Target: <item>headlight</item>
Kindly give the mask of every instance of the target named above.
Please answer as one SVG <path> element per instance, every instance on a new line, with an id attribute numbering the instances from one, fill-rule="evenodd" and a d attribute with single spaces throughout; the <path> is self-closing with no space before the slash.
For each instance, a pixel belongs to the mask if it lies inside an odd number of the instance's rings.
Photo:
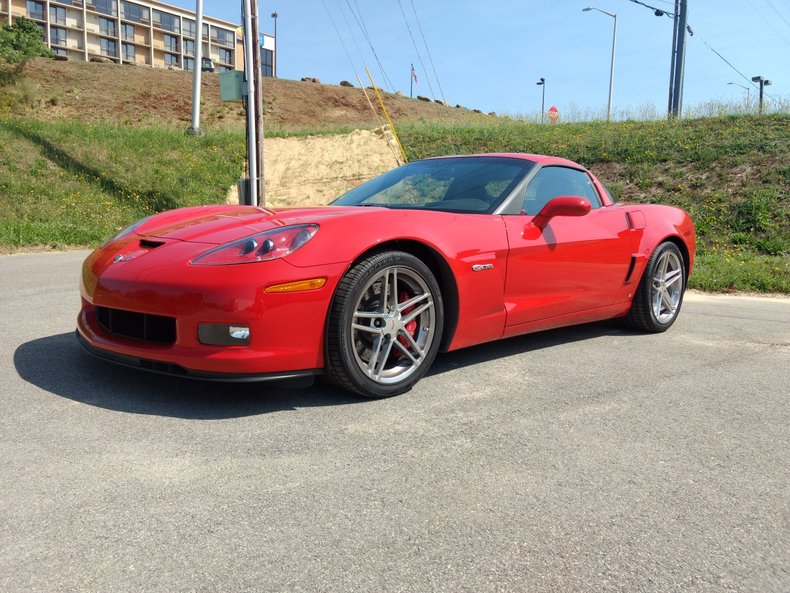
<path id="1" fill-rule="evenodd" d="M 198 265 L 229 265 L 267 261 L 284 257 L 290 255 L 304 245 L 317 233 L 319 226 L 315 224 L 307 224 L 279 228 L 253 235 L 218 247 L 194 259 L 191 263 Z"/>
<path id="2" fill-rule="evenodd" d="M 132 233 L 139 227 L 145 223 L 150 217 L 150 216 L 142 219 L 125 228 L 115 235 L 103 243 L 101 247 L 103 248 L 115 241 L 127 235 Z"/>

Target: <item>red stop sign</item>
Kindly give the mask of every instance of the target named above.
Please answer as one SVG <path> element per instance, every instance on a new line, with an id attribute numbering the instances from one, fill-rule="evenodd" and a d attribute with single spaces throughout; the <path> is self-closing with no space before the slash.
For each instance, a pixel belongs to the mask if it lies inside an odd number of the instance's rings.
<path id="1" fill-rule="evenodd" d="M 556 123 L 559 117 L 559 111 L 556 106 L 551 106 L 549 110 L 548 111 L 548 115 L 549 119 L 552 123 Z"/>

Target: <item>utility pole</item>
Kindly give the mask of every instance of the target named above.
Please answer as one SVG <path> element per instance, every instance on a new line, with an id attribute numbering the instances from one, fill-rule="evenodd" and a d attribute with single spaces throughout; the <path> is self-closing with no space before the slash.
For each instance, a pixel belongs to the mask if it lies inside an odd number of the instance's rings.
<path id="1" fill-rule="evenodd" d="M 773 84 L 770 80 L 766 79 L 762 76 L 754 76 L 751 80 L 759 84 L 759 114 L 762 115 L 764 106 L 764 87 Z"/>
<path id="2" fill-rule="evenodd" d="M 674 73 L 673 92 L 672 117 L 677 118 L 682 117 L 682 106 L 685 60 L 685 46 L 688 15 L 688 0 L 679 0 L 679 11 L 676 36 L 677 48 L 675 58 Z"/>
<path id="3" fill-rule="evenodd" d="M 202 0 L 196 0 L 196 25 L 197 29 L 195 41 L 195 51 L 194 62 L 192 104 L 192 124 L 188 131 L 189 135 L 199 136 L 203 136 L 203 131 L 200 127 L 201 82 L 202 70 L 202 35 L 203 5 Z"/>
<path id="4" fill-rule="evenodd" d="M 244 31 L 244 61 L 246 88 L 247 134 L 247 156 L 249 180 L 248 191 L 244 197 L 246 205 L 261 205 L 265 204 L 263 178 L 263 145 L 262 141 L 263 129 L 261 116 L 262 108 L 259 59 L 259 41 L 257 25 L 257 0 L 242 0 L 242 11 Z"/>
<path id="5" fill-rule="evenodd" d="M 262 81 L 260 30 L 258 16 L 258 0 L 251 1 L 251 17 L 254 34 L 253 55 L 253 65 L 255 92 L 255 96 L 256 142 L 256 151 L 258 178 L 258 186 L 257 190 L 258 200 L 256 205 L 261 206 L 265 205 L 264 163 L 263 158 L 263 139 L 264 135 L 263 112 L 263 104 Z"/>
<path id="6" fill-rule="evenodd" d="M 677 47 L 679 0 L 674 0 L 674 6 L 673 29 L 672 49 L 670 63 L 670 73 L 667 114 L 670 119 L 674 111 L 673 107 L 674 103 L 674 91 L 675 63 Z"/>

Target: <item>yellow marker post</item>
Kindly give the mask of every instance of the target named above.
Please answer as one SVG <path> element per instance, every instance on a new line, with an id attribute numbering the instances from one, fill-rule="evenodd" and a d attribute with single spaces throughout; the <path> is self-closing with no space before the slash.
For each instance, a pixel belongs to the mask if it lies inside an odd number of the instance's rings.
<path id="1" fill-rule="evenodd" d="M 389 124 L 395 138 L 404 160 L 404 163 L 409 163 L 408 159 L 401 143 L 393 124 L 384 105 L 383 100 L 376 85 L 368 68 L 365 66 L 365 70 L 370 80 L 385 116 Z"/>

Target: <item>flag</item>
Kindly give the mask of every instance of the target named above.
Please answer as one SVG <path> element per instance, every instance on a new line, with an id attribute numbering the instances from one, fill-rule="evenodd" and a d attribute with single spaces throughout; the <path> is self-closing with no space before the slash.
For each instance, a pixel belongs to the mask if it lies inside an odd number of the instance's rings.
<path id="1" fill-rule="evenodd" d="M 411 68 L 411 75 L 413 79 L 415 84 L 418 84 L 418 81 L 416 72 L 412 63 Z"/>

